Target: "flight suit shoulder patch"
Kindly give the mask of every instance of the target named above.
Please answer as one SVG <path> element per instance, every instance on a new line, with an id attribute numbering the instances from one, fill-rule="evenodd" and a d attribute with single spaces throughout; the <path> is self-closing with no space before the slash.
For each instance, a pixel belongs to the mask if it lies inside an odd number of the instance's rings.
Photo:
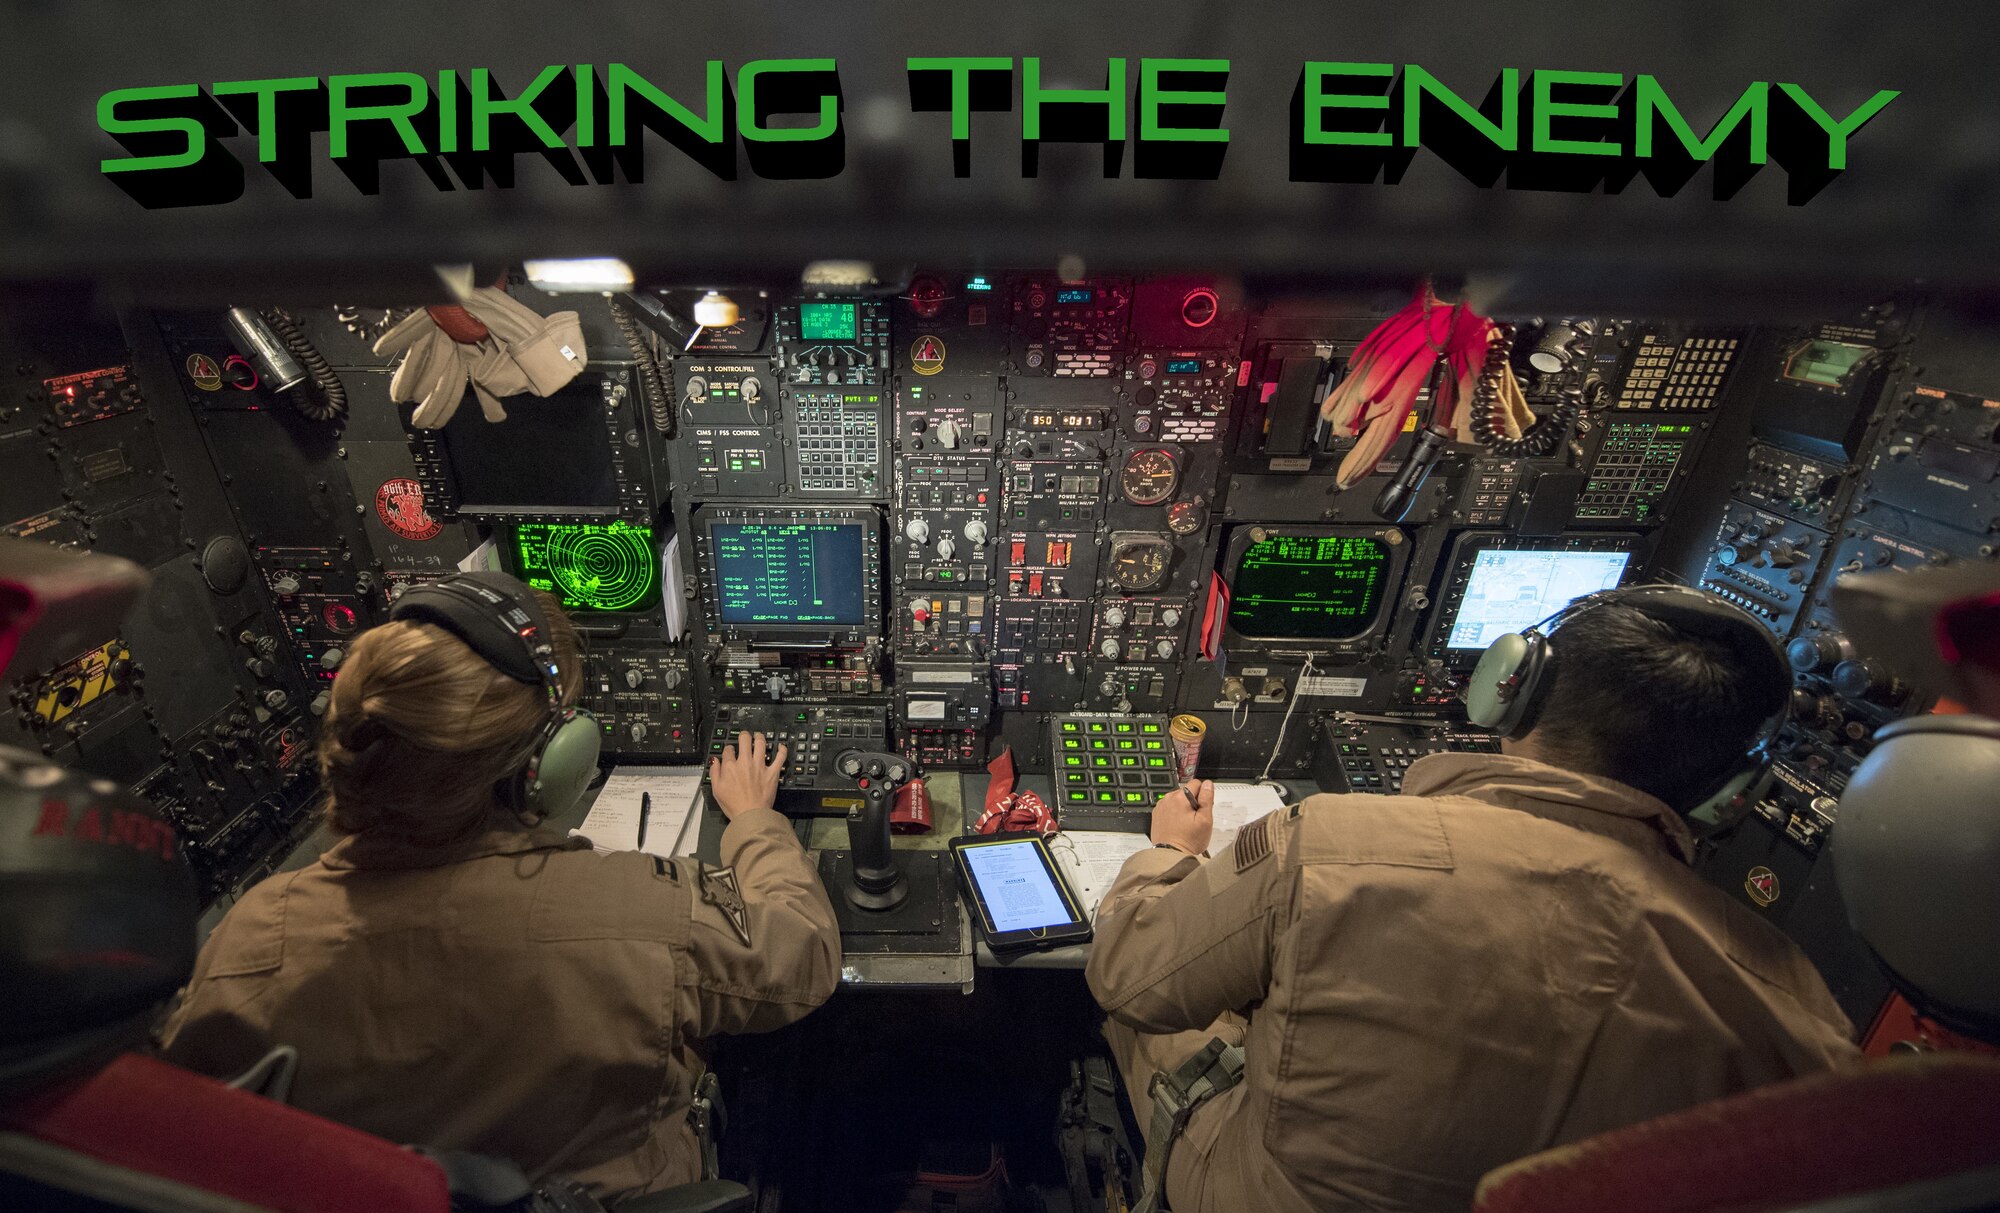
<path id="1" fill-rule="evenodd" d="M 745 947 L 753 946 L 746 905 L 733 867 L 711 868 L 704 864 L 699 871 L 700 896 L 703 902 L 717 908 Z"/>
<path id="2" fill-rule="evenodd" d="M 1272 853 L 1272 844 L 1270 835 L 1272 815 L 1266 815 L 1247 825 L 1239 833 L 1234 844 L 1235 870 L 1240 873 L 1269 857 Z"/>

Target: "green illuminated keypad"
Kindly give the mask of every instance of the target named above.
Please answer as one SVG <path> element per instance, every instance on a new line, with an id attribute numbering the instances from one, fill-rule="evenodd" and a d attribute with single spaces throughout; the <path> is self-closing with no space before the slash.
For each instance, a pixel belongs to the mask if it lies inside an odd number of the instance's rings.
<path id="1" fill-rule="evenodd" d="M 1060 777 L 1057 782 L 1058 807 L 1073 807 L 1096 811 L 1137 811 L 1149 809 L 1156 798 L 1176 785 L 1171 747 L 1165 717 L 1100 717 L 1064 715 L 1051 720 L 1051 749 Z"/>

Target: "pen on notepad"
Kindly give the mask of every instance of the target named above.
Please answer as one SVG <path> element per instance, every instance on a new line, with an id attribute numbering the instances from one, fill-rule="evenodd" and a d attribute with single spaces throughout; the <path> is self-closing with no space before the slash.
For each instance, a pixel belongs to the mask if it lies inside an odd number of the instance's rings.
<path id="1" fill-rule="evenodd" d="M 638 831 L 635 849 L 643 851 L 650 813 L 650 792 L 642 792 L 639 813 Z"/>

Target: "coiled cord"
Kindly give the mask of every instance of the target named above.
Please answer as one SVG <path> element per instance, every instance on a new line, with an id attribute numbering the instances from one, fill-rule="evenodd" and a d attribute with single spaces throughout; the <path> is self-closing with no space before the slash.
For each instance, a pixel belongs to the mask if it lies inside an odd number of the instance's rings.
<path id="1" fill-rule="evenodd" d="M 608 301 L 611 315 L 635 358 L 642 392 L 646 399 L 646 405 L 656 431 L 670 438 L 674 436 L 675 418 L 670 372 L 654 354 L 635 318 L 625 306 L 614 298 Z"/>
<path id="2" fill-rule="evenodd" d="M 299 329 L 289 315 L 281 309 L 271 308 L 260 313 L 305 369 L 319 391 L 321 399 L 315 399 L 311 392 L 295 390 L 290 394 L 292 402 L 301 414 L 317 422 L 333 421 L 346 416 L 348 402 L 344 386 L 330 365 Z"/>
<path id="3" fill-rule="evenodd" d="M 1516 439 L 1505 438 L 1496 422 L 1501 376 L 1510 373 L 1508 359 L 1514 343 L 1515 329 L 1512 325 L 1495 323 L 1496 333 L 1487 350 L 1485 362 L 1476 388 L 1469 420 L 1471 431 L 1481 446 L 1503 456 L 1547 456 L 1556 451 L 1575 424 L 1584 406 L 1583 394 L 1565 394 L 1551 412 L 1539 419 Z"/>

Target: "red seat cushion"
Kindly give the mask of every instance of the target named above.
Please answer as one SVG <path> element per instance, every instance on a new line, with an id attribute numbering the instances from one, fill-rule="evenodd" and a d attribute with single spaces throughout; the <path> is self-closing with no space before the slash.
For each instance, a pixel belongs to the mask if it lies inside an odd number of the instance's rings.
<path id="1" fill-rule="evenodd" d="M 1857 1068 L 1777 1084 L 1540 1153 L 1498 1169 L 1483 1178 L 1475 1203 L 1475 1213 L 1758 1213 L 2000 1165 L 2000 1060 L 1966 1056 L 1927 1056 L 1876 1061 Z"/>
<path id="2" fill-rule="evenodd" d="M 448 1213 L 450 1202 L 443 1170 L 425 1157 L 354 1129 L 227 1086 L 149 1057 L 126 1053 L 87 1080 L 40 1095 L 0 1111 L 0 1125 L 96 1159 L 259 1206 L 296 1213 Z"/>

